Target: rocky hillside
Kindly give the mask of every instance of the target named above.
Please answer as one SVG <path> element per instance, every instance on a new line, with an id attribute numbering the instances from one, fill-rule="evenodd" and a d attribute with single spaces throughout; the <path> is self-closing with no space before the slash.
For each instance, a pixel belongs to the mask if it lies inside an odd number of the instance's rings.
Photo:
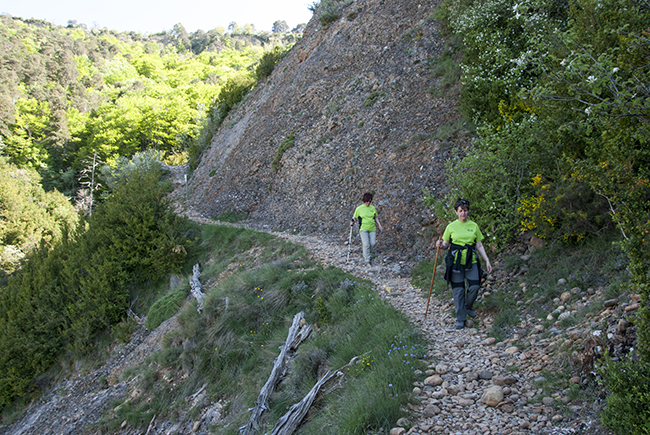
<path id="1" fill-rule="evenodd" d="M 404 0 L 357 0 L 341 2 L 340 18 L 324 28 L 315 16 L 309 23 L 302 39 L 276 67 L 272 75 L 257 86 L 223 124 L 189 181 L 183 196 L 190 199 L 191 205 L 208 217 L 228 212 L 247 212 L 252 224 L 272 229 L 295 230 L 325 237 L 346 232 L 346 225 L 364 191 L 372 191 L 386 232 L 383 242 L 386 249 L 416 252 L 423 240 L 422 229 L 433 222 L 421 203 L 423 187 L 440 192 L 444 187 L 444 162 L 467 143 L 468 133 L 457 127 L 452 134 L 441 134 L 460 121 L 455 94 L 439 97 L 440 79 L 431 74 L 430 65 L 443 51 L 444 42 L 437 22 L 431 18 L 438 1 Z M 283 140 L 287 149 L 283 154 L 279 147 Z"/>

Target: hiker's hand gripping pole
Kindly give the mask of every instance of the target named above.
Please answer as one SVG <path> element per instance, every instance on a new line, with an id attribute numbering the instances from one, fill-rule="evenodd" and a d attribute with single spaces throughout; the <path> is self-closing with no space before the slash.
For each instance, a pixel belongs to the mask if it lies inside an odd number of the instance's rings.
<path id="1" fill-rule="evenodd" d="M 432 277 L 431 284 L 428 296 L 426 309 L 425 312 L 424 317 L 426 320 L 427 312 L 428 314 L 429 303 L 431 295 L 433 285 L 437 266 L 437 262 L 440 248 L 441 247 L 437 246 L 436 255 L 434 263 L 433 273 Z"/>

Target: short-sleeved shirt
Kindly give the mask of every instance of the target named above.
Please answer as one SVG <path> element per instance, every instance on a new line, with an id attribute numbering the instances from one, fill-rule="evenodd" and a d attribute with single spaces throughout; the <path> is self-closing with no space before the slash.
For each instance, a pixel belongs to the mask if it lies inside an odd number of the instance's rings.
<path id="1" fill-rule="evenodd" d="M 362 220 L 360 230 L 365 231 L 376 231 L 375 219 L 377 216 L 377 211 L 374 206 L 371 205 L 367 206 L 364 204 L 357 207 L 354 213 L 354 219 L 361 217 Z"/>
<path id="2" fill-rule="evenodd" d="M 444 231 L 442 239 L 447 242 L 451 241 L 454 244 L 463 246 L 466 245 L 472 245 L 483 240 L 484 237 L 476 223 L 470 220 L 463 222 L 456 220 L 448 225 Z M 466 256 L 467 250 L 462 250 L 461 264 L 466 264 Z M 476 261 L 476 256 L 471 260 L 474 264 Z"/>

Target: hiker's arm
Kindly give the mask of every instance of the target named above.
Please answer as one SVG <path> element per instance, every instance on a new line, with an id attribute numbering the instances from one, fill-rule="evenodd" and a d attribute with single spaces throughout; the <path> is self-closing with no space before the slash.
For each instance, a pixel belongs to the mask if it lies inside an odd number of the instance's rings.
<path id="1" fill-rule="evenodd" d="M 382 226 L 378 218 L 379 217 L 375 217 L 375 222 L 380 231 L 384 231 Z"/>
<path id="2" fill-rule="evenodd" d="M 491 273 L 493 269 L 485 250 L 485 249 L 481 241 L 476 242 L 476 249 L 479 253 L 484 261 L 486 265 L 486 269 L 488 273 Z"/>

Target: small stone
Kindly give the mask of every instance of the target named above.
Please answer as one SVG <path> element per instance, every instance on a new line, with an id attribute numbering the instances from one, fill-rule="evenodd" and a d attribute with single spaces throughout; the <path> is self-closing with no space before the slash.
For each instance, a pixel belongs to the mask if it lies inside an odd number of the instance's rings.
<path id="1" fill-rule="evenodd" d="M 581 380 L 581 377 L 579 376 L 572 376 L 570 380 L 571 383 L 576 385 L 580 384 Z"/>
<path id="2" fill-rule="evenodd" d="M 525 429 L 531 428 L 530 427 L 530 423 L 526 420 L 521 420 L 519 424 L 520 428 Z"/>
<path id="3" fill-rule="evenodd" d="M 406 429 L 405 429 L 401 427 L 395 427 L 397 428 L 392 428 L 390 431 L 390 435 L 402 435 L 406 433 Z"/>
<path id="4" fill-rule="evenodd" d="M 554 399 L 550 397 L 545 397 L 542 399 L 542 403 L 547 406 L 552 406 L 554 402 Z"/>
<path id="5" fill-rule="evenodd" d="M 422 391 L 421 388 L 417 387 L 414 387 L 412 391 L 414 395 L 420 395 Z"/>
<path id="6" fill-rule="evenodd" d="M 197 432 L 199 430 L 201 423 L 200 421 L 196 421 L 198 422 L 194 422 L 192 430 L 193 433 Z"/>
<path id="7" fill-rule="evenodd" d="M 610 308 L 616 306 L 618 303 L 616 299 L 611 299 L 604 302 L 604 307 L 606 308 Z"/>
<path id="8" fill-rule="evenodd" d="M 551 420 L 552 420 L 553 423 L 557 423 L 563 421 L 564 419 L 565 418 L 561 415 L 554 415 Z"/>
<path id="9" fill-rule="evenodd" d="M 496 385 L 501 385 L 499 386 L 507 385 L 511 385 L 517 382 L 516 378 L 510 377 L 497 376 L 493 377 L 492 382 Z"/>
<path id="10" fill-rule="evenodd" d="M 493 385 L 486 390 L 481 399 L 482 402 L 491 407 L 495 407 L 504 399 L 503 390 L 501 386 Z"/>
<path id="11" fill-rule="evenodd" d="M 637 310 L 640 306 L 640 304 L 636 303 L 634 304 L 632 304 L 625 307 L 625 312 L 629 312 Z"/>
<path id="12" fill-rule="evenodd" d="M 571 297 L 571 293 L 567 291 L 561 294 L 560 299 L 563 302 L 567 302 Z"/>
<path id="13" fill-rule="evenodd" d="M 500 408 L 503 412 L 510 413 L 514 412 L 514 406 L 510 404 L 503 404 Z"/>
<path id="14" fill-rule="evenodd" d="M 490 338 L 486 338 L 483 342 L 484 345 L 491 345 L 495 343 L 496 341 L 497 340 L 493 337 L 488 337 Z"/>
<path id="15" fill-rule="evenodd" d="M 409 423 L 407 419 L 405 418 L 400 418 L 396 423 L 397 426 L 401 427 L 405 427 L 409 425 Z"/>
<path id="16" fill-rule="evenodd" d="M 571 293 L 575 295 L 577 295 L 581 293 L 581 289 L 579 287 L 575 287 L 571 289 Z"/>
<path id="17" fill-rule="evenodd" d="M 429 405 L 431 406 L 427 406 L 424 410 L 423 413 L 425 417 L 432 417 L 436 415 L 440 414 L 441 410 L 438 406 L 434 405 Z"/>
<path id="18" fill-rule="evenodd" d="M 424 382 L 424 385 L 429 386 L 438 386 L 442 384 L 443 382 L 442 378 L 438 375 L 432 375 L 434 376 L 427 377 Z"/>
<path id="19" fill-rule="evenodd" d="M 474 400 L 462 398 L 458 401 L 459 406 L 466 407 L 468 407 L 474 405 Z"/>
<path id="20" fill-rule="evenodd" d="M 449 369 L 447 365 L 443 364 L 439 364 L 435 366 L 436 373 L 443 375 L 442 374 L 448 373 Z"/>
<path id="21" fill-rule="evenodd" d="M 489 371 L 485 370 L 479 373 L 479 378 L 484 380 L 488 380 L 492 379 L 493 375 L 493 373 Z"/>
<path id="22" fill-rule="evenodd" d="M 516 346 L 511 346 L 506 349 L 505 352 L 506 353 L 510 355 L 514 355 L 516 353 L 520 351 L 520 349 Z"/>
<path id="23" fill-rule="evenodd" d="M 562 286 L 566 285 L 567 282 L 566 279 L 562 278 L 561 277 L 558 281 L 558 286 Z"/>
<path id="24" fill-rule="evenodd" d="M 623 319 L 620 319 L 617 325 L 617 332 L 622 333 L 624 333 L 627 329 L 629 327 L 629 323 L 627 320 Z"/>

